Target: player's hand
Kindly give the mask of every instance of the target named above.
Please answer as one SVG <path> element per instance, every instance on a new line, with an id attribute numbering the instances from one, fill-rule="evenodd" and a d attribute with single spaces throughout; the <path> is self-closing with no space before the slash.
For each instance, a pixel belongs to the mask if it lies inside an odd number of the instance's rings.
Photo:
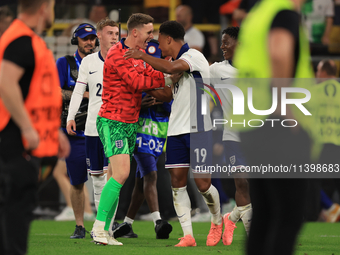
<path id="1" fill-rule="evenodd" d="M 148 108 L 154 105 L 156 101 L 155 98 L 150 95 L 147 95 L 143 97 L 141 104 L 141 108 Z"/>
<path id="2" fill-rule="evenodd" d="M 68 140 L 65 134 L 61 131 L 59 131 L 59 143 L 58 154 L 58 158 L 67 158 L 69 156 L 70 152 L 70 145 Z"/>
<path id="3" fill-rule="evenodd" d="M 125 59 L 129 59 L 132 58 L 137 59 L 141 59 L 145 53 L 141 51 L 138 49 L 128 49 L 130 50 L 126 51 L 124 55 Z"/>
<path id="4" fill-rule="evenodd" d="M 183 71 L 182 73 L 172 74 L 170 77 L 173 83 L 174 84 L 178 82 L 182 76 L 183 75 Z"/>
<path id="5" fill-rule="evenodd" d="M 76 124 L 74 120 L 69 120 L 67 123 L 66 129 L 68 134 L 71 135 L 76 135 Z"/>
<path id="6" fill-rule="evenodd" d="M 25 141 L 24 144 L 25 149 L 29 151 L 37 148 L 39 144 L 39 136 L 37 132 L 32 126 L 21 131 L 21 133 Z"/>

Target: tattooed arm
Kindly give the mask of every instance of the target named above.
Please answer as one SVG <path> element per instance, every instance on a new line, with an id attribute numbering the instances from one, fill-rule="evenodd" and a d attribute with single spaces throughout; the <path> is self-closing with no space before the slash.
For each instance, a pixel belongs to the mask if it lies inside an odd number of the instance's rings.
<path id="1" fill-rule="evenodd" d="M 74 91 L 66 90 L 62 89 L 62 98 L 64 102 L 64 100 L 66 101 L 68 100 L 69 101 L 71 100 L 72 92 Z"/>

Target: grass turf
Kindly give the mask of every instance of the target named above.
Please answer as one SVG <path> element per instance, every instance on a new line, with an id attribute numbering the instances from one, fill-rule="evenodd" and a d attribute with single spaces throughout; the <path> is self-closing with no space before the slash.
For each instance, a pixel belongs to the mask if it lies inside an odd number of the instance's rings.
<path id="1" fill-rule="evenodd" d="M 224 246 L 221 240 L 216 247 L 206 247 L 206 237 L 210 228 L 210 223 L 193 223 L 193 228 L 195 237 L 198 247 L 178 248 L 173 246 L 178 243 L 178 238 L 182 236 L 182 231 L 179 222 L 171 222 L 173 229 L 169 239 L 165 240 L 156 240 L 152 222 L 136 221 L 133 225 L 133 230 L 140 236 L 135 239 L 120 238 L 119 241 L 123 242 L 124 246 L 107 246 L 95 245 L 92 241 L 88 233 L 85 239 L 70 239 L 69 236 L 73 233 L 75 226 L 74 222 L 60 222 L 39 220 L 32 222 L 29 240 L 29 255 L 38 255 L 43 254 L 54 255 L 101 254 L 99 255 L 126 254 L 145 254 L 150 255 L 154 254 L 161 255 L 174 254 L 178 255 L 201 254 L 232 254 L 234 255 L 245 254 L 244 245 L 246 238 L 243 225 L 240 221 L 235 230 L 233 243 L 229 246 Z M 296 247 L 295 255 L 333 255 L 340 254 L 340 243 L 339 224 L 323 223 L 306 223 L 300 233 Z M 85 222 L 85 228 L 91 230 L 92 226 L 92 222 Z"/>

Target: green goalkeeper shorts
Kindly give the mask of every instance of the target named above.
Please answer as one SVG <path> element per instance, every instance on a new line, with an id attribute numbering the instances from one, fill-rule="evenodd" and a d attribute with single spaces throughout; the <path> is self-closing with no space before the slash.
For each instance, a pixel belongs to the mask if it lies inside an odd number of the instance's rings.
<path id="1" fill-rule="evenodd" d="M 137 127 L 137 123 L 126 123 L 108 119 L 97 115 L 97 122 L 96 120 L 97 130 L 100 138 L 104 148 L 105 156 L 108 158 L 114 155 L 125 154 L 129 154 L 131 160 L 135 148 L 136 140 Z"/>

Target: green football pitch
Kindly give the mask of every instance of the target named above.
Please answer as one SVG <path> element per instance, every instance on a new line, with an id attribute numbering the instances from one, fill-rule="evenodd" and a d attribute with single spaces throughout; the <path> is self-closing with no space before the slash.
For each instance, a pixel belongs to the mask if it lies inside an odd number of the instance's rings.
<path id="1" fill-rule="evenodd" d="M 75 226 L 74 222 L 62 222 L 38 220 L 32 223 L 29 241 L 29 255 L 38 255 L 42 254 L 53 255 L 72 255 L 85 254 L 94 255 L 98 254 L 102 255 L 145 254 L 150 255 L 155 254 L 159 255 L 174 254 L 178 255 L 201 254 L 232 254 L 234 255 L 245 254 L 244 245 L 246 238 L 243 225 L 240 221 L 235 230 L 233 243 L 229 246 L 224 246 L 221 240 L 216 247 L 207 247 L 205 243 L 210 227 L 210 223 L 193 223 L 194 235 L 197 243 L 197 247 L 178 248 L 173 246 L 178 243 L 178 238 L 182 236 L 182 231 L 179 222 L 171 222 L 173 229 L 169 239 L 165 240 L 156 240 L 152 222 L 135 221 L 133 225 L 134 232 L 140 236 L 135 239 L 120 238 L 119 240 L 125 245 L 121 246 L 103 246 L 94 244 L 89 234 L 87 234 L 85 239 L 70 239 L 69 237 L 73 232 Z M 296 245 L 296 250 L 295 254 L 302 255 L 317 255 L 321 254 L 330 255 L 340 255 L 340 227 L 339 223 L 306 223 L 299 235 Z M 92 222 L 86 222 L 85 227 L 90 231 L 92 227 Z"/>

